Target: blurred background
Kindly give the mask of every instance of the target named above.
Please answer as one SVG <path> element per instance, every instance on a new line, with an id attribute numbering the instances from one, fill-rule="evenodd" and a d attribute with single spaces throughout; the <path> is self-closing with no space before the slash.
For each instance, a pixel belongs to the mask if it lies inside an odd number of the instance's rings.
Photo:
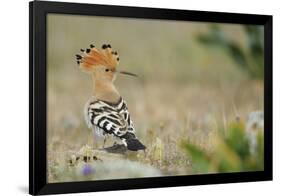
<path id="1" fill-rule="evenodd" d="M 91 43 L 98 47 L 105 43 L 110 43 L 114 50 L 118 52 L 120 59 L 119 69 L 129 71 L 139 75 L 139 79 L 123 76 L 119 76 L 116 81 L 116 86 L 122 96 L 127 102 L 138 136 L 148 146 L 147 154 L 125 155 L 122 159 L 147 166 L 142 173 L 135 174 L 130 170 L 121 174 L 112 172 L 111 178 L 121 178 L 163 175 L 182 175 L 198 173 L 223 172 L 233 172 L 263 169 L 263 67 L 263 28 L 259 26 L 247 25 L 209 23 L 103 17 L 48 14 L 47 19 L 47 44 L 48 132 L 48 182 L 54 182 L 80 180 L 94 180 L 105 179 L 108 174 L 98 173 L 95 168 L 103 167 L 94 163 L 80 163 L 71 167 L 68 163 L 69 157 L 81 150 L 85 153 L 85 146 L 96 147 L 92 139 L 92 133 L 86 126 L 83 114 L 84 105 L 92 94 L 92 84 L 90 76 L 80 71 L 76 63 L 75 54 L 79 53 L 80 48 L 88 48 Z M 83 172 L 88 168 L 89 172 Z"/>

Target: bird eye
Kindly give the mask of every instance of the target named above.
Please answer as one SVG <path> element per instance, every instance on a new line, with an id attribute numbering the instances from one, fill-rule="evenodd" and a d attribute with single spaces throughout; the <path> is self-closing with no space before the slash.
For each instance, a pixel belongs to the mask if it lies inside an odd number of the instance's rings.
<path id="1" fill-rule="evenodd" d="M 108 70 L 110 69 L 105 69 L 106 72 L 110 71 Z"/>

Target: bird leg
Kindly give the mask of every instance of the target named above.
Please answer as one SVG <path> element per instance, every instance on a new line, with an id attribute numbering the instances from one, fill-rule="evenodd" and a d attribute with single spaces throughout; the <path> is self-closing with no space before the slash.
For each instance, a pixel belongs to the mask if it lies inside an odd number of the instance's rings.
<path id="1" fill-rule="evenodd" d="M 96 144 L 97 139 L 95 135 L 93 133 L 92 137 L 92 140 L 93 148 L 97 148 L 97 142 Z"/>
<path id="2" fill-rule="evenodd" d="M 105 148 L 105 145 L 107 137 L 108 136 L 104 135 L 103 148 Z"/>

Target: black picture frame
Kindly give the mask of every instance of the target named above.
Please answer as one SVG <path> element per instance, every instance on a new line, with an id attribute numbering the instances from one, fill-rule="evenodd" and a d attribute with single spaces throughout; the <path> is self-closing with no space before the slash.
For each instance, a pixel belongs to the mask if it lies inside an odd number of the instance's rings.
<path id="1" fill-rule="evenodd" d="M 272 16 L 268 15 L 261 15 L 196 11 L 165 9 L 101 5 L 70 3 L 54 2 L 34 1 L 29 3 L 29 47 L 30 60 L 29 67 L 29 124 L 30 128 L 29 135 L 29 194 L 49 194 L 117 190 L 148 188 L 195 185 L 258 181 L 272 180 Z M 179 176 L 143 178 L 114 180 L 55 183 L 47 184 L 46 167 L 46 98 L 47 94 L 46 87 L 46 20 L 46 15 L 50 13 L 70 14 L 79 15 L 108 16 L 120 17 L 173 20 L 213 22 L 224 23 L 249 24 L 264 25 L 264 38 L 265 48 L 264 61 L 265 65 L 264 88 L 265 132 L 264 161 L 264 171 L 231 173 L 210 174 Z"/>

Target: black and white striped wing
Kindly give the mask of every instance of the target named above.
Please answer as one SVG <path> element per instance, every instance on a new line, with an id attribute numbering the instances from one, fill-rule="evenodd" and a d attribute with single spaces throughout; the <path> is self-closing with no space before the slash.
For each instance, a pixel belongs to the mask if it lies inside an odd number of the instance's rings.
<path id="1" fill-rule="evenodd" d="M 127 105 L 125 101 L 121 98 L 121 100 L 117 108 L 118 111 L 121 115 L 125 121 L 127 125 L 127 131 L 130 132 L 134 133 L 135 131 L 132 119 L 131 118 L 130 113 L 129 113 Z"/>
<path id="2" fill-rule="evenodd" d="M 122 115 L 125 120 L 127 124 L 127 128 L 128 132 L 132 132 L 134 133 L 135 131 L 132 119 L 131 120 L 130 114 L 127 108 L 127 107 L 123 110 Z"/>
<path id="3" fill-rule="evenodd" d="M 88 109 L 88 117 L 92 125 L 101 128 L 105 133 L 109 134 L 113 134 L 116 136 L 121 137 L 127 133 L 128 131 L 130 132 L 134 132 L 134 129 L 133 124 L 128 111 L 126 104 L 123 100 L 124 99 L 120 99 L 120 101 L 116 104 L 111 104 L 100 100 L 90 103 Z"/>

